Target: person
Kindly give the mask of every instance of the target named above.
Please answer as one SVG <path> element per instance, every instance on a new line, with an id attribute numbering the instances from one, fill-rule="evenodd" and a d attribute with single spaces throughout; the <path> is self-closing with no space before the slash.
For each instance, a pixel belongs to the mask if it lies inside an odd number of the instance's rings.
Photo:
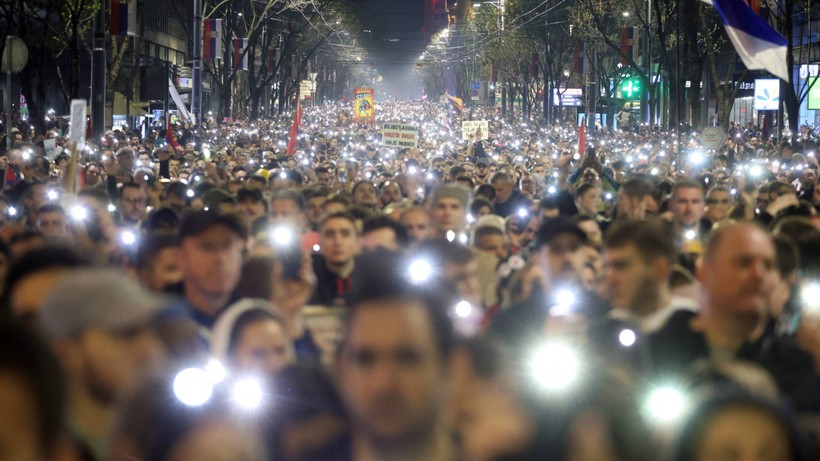
<path id="1" fill-rule="evenodd" d="M 4 307 L 11 316 L 20 318 L 34 326 L 43 301 L 47 298 L 61 278 L 73 270 L 91 264 L 88 260 L 69 247 L 63 245 L 49 244 L 41 248 L 30 251 L 15 260 L 10 267 L 4 282 Z"/>
<path id="2" fill-rule="evenodd" d="M 586 183 L 582 183 L 575 191 L 575 204 L 578 210 L 578 213 L 595 218 L 598 214 L 600 205 L 600 190 L 592 184 Z"/>
<path id="3" fill-rule="evenodd" d="M 729 211 L 734 205 L 734 198 L 730 190 L 726 186 L 720 185 L 716 185 L 709 189 L 706 195 L 705 201 L 706 205 L 704 212 L 704 216 L 713 224 L 728 218 Z"/>
<path id="4" fill-rule="evenodd" d="M 146 208 L 148 199 L 147 195 L 141 186 L 133 181 L 122 185 L 119 192 L 118 208 L 120 211 L 120 225 L 135 227 L 146 217 Z"/>
<path id="5" fill-rule="evenodd" d="M 141 284 L 148 290 L 159 293 L 163 292 L 170 286 L 178 284 L 183 280 L 179 264 L 179 243 L 176 235 L 152 235 L 141 242 L 137 251 L 136 262 L 136 273 Z"/>
<path id="6" fill-rule="evenodd" d="M 433 287 L 428 290 L 420 290 L 406 279 L 404 269 L 406 262 L 393 253 L 377 253 L 364 258 L 356 274 L 357 284 L 345 324 L 345 334 L 340 345 L 336 369 L 342 400 L 350 415 L 351 433 L 347 452 L 352 460 L 382 459 L 411 461 L 418 460 L 442 461 L 453 459 L 454 449 L 446 426 L 444 413 L 449 381 L 448 363 L 454 340 L 452 325 L 446 314 L 447 309 Z"/>
<path id="7" fill-rule="evenodd" d="M 410 244 L 415 244 L 433 237 L 434 233 L 432 227 L 430 213 L 424 208 L 419 206 L 415 206 L 408 209 L 402 213 L 399 219 L 400 224 L 406 229 Z"/>
<path id="8" fill-rule="evenodd" d="M 701 238 L 709 231 L 710 223 L 703 219 L 705 210 L 705 203 L 703 189 L 699 182 L 691 180 L 679 180 L 673 186 L 670 197 L 669 206 L 672 215 L 671 219 L 673 235 L 679 240 L 683 239 L 685 231 L 694 231 L 696 238 Z M 686 237 L 690 240 L 693 238 Z"/>
<path id="9" fill-rule="evenodd" d="M 19 323 L 4 319 L 0 321 L 0 406 L 0 443 L 3 447 L 2 459 L 21 461 L 54 461 L 71 458 L 74 454 L 67 436 L 67 385 L 63 370 L 55 355 L 43 341 L 28 328 Z"/>
<path id="10" fill-rule="evenodd" d="M 454 184 L 447 184 L 445 183 L 438 186 L 434 189 L 430 206 L 430 214 L 433 230 L 438 237 L 445 237 L 448 231 L 458 233 L 462 232 L 466 224 L 466 211 L 470 201 L 470 192 L 462 186 Z"/>
<path id="11" fill-rule="evenodd" d="M 164 301 L 145 291 L 136 283 L 117 271 L 103 268 L 89 268 L 71 272 L 55 285 L 53 293 L 43 302 L 39 318 L 39 325 L 59 359 L 66 373 L 69 391 L 70 425 L 76 438 L 97 459 L 104 459 L 108 451 L 107 443 L 115 422 L 122 401 L 134 393 L 143 381 L 159 374 L 163 370 L 165 357 L 162 343 L 150 324 L 164 307 Z"/>
<path id="12" fill-rule="evenodd" d="M 378 192 L 374 184 L 370 181 L 366 180 L 358 181 L 353 187 L 352 192 L 352 199 L 353 205 L 361 206 L 370 209 L 381 209 L 381 204 Z"/>
<path id="13" fill-rule="evenodd" d="M 261 189 L 246 187 L 241 189 L 240 189 L 236 195 L 236 201 L 240 210 L 244 213 L 250 223 L 252 223 L 263 216 L 267 216 L 267 203 L 265 202 Z"/>
<path id="14" fill-rule="evenodd" d="M 405 248 L 408 242 L 407 230 L 397 222 L 386 216 L 376 216 L 370 218 L 364 222 L 362 234 L 362 243 L 364 251 L 374 251 L 379 249 L 395 251 Z"/>
<path id="15" fill-rule="evenodd" d="M 182 296 L 189 309 L 189 315 L 202 327 L 210 329 L 221 312 L 233 301 L 233 293 L 238 283 L 241 271 L 242 257 L 248 235 L 248 229 L 243 220 L 235 215 L 221 214 L 211 211 L 190 211 L 183 217 L 179 231 L 179 266 L 182 273 L 182 280 L 179 284 L 169 287 L 166 292 Z"/>
<path id="16" fill-rule="evenodd" d="M 336 213 L 327 216 L 321 223 L 319 233 L 319 243 L 321 250 L 321 254 L 316 254 L 313 265 L 317 281 L 314 293 L 309 304 L 328 305 L 343 305 L 346 298 L 350 293 L 352 281 L 352 275 L 356 266 L 356 258 L 360 252 L 362 244 L 355 218 L 348 213 Z"/>
<path id="17" fill-rule="evenodd" d="M 648 210 L 652 199 L 652 184 L 646 179 L 640 177 L 636 177 L 623 182 L 619 188 L 616 203 L 616 218 L 623 218 L 644 219 L 647 215 Z"/>
<path id="18" fill-rule="evenodd" d="M 751 222 L 722 224 L 712 233 L 696 275 L 702 287 L 702 301 L 698 313 L 680 311 L 673 314 L 664 327 L 649 337 L 651 361 L 657 373 L 673 375 L 684 373 L 699 359 L 725 361 L 739 359 L 757 363 L 771 373 L 781 392 L 800 411 L 818 411 L 820 405 L 817 390 L 820 385 L 814 367 L 813 356 L 790 342 L 766 332 L 764 328 L 772 292 L 776 288 L 775 248 L 771 237 L 766 230 Z"/>
<path id="19" fill-rule="evenodd" d="M 37 212 L 36 225 L 37 231 L 47 237 L 61 239 L 65 239 L 68 235 L 68 226 L 67 217 L 64 209 L 59 205 L 53 204 L 49 204 L 40 208 Z"/>
<path id="20" fill-rule="evenodd" d="M 214 325 L 211 351 L 216 359 L 221 361 L 230 372 L 242 375 L 258 375 L 270 377 L 295 361 L 294 351 L 288 334 L 286 322 L 273 305 L 266 300 L 246 298 L 230 306 Z"/>
<path id="21" fill-rule="evenodd" d="M 515 181 L 511 175 L 500 170 L 491 176 L 490 183 L 495 191 L 494 213 L 505 218 L 513 213 L 517 213 L 519 209 L 530 209 L 531 201 L 518 190 L 515 187 Z"/>
<path id="22" fill-rule="evenodd" d="M 505 261 L 509 255 L 508 240 L 504 228 L 504 223 L 499 216 L 487 216 L 478 219 L 473 228 L 473 234 L 472 241 L 474 246 L 479 250 L 495 255 L 499 261 Z"/>
<path id="23" fill-rule="evenodd" d="M 648 334 L 660 330 L 672 314 L 681 309 L 696 310 L 696 303 L 673 297 L 668 282 L 676 257 L 675 244 L 666 224 L 656 218 L 644 221 L 634 220 L 618 220 L 608 229 L 604 243 L 605 276 L 604 285 L 605 297 L 613 306 L 608 316 L 635 326 L 641 333 Z"/>
<path id="24" fill-rule="evenodd" d="M 318 231 L 318 227 L 325 214 L 323 206 L 327 199 L 328 191 L 324 186 L 319 185 L 307 188 L 303 191 L 303 195 L 306 201 L 306 216 L 309 227 L 311 231 Z"/>

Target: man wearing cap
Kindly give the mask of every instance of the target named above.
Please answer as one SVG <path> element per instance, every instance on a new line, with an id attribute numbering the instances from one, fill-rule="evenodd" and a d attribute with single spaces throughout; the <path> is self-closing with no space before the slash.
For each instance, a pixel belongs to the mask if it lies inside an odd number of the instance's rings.
<path id="1" fill-rule="evenodd" d="M 545 330 L 545 325 L 552 314 L 561 315 L 569 312 L 576 316 L 600 318 L 603 314 L 601 302 L 592 294 L 582 290 L 579 275 L 583 265 L 582 247 L 587 235 L 569 219 L 560 217 L 544 220 L 538 231 L 533 248 L 533 260 L 539 271 L 539 280 L 528 300 L 515 304 L 495 317 L 490 329 L 491 334 L 507 344 L 523 347 L 542 338 Z M 567 299 L 561 299 L 562 295 L 569 295 Z"/>
<path id="2" fill-rule="evenodd" d="M 236 212 L 236 204 L 232 195 L 223 189 L 213 188 L 204 193 L 201 197 L 203 206 L 206 211 L 214 211 L 220 213 L 231 213 Z"/>
<path id="3" fill-rule="evenodd" d="M 264 199 L 262 191 L 257 188 L 246 187 L 239 190 L 237 194 L 237 202 L 239 208 L 248 218 L 251 223 L 267 214 L 267 204 Z"/>
<path id="4" fill-rule="evenodd" d="M 476 169 L 474 177 L 477 184 L 487 184 L 490 175 L 489 169 L 490 163 L 486 158 L 479 158 L 476 162 Z"/>
<path id="5" fill-rule="evenodd" d="M 455 184 L 441 184 L 433 192 L 430 211 L 430 215 L 434 231 L 440 236 L 444 237 L 448 231 L 452 231 L 458 234 L 463 231 L 466 224 L 466 215 L 468 206 L 471 199 L 469 190 L 462 186 Z"/>
<path id="6" fill-rule="evenodd" d="M 189 305 L 191 317 L 203 327 L 210 328 L 224 308 L 234 301 L 233 296 L 241 274 L 242 255 L 249 232 L 247 227 L 241 218 L 230 214 L 220 214 L 213 211 L 191 211 L 183 217 L 179 232 L 179 263 L 183 281 L 168 290 L 181 295 Z"/>
<path id="7" fill-rule="evenodd" d="M 165 351 L 159 339 L 151 327 L 151 323 L 164 304 L 163 300 L 147 293 L 138 284 L 119 272 L 107 268 L 77 270 L 67 275 L 54 287 L 54 291 L 43 304 L 40 314 L 40 324 L 62 364 L 67 376 L 69 392 L 70 424 L 74 437 L 96 459 L 104 459 L 107 452 L 107 442 L 114 427 L 120 404 L 146 379 L 157 374 L 163 368 Z"/>

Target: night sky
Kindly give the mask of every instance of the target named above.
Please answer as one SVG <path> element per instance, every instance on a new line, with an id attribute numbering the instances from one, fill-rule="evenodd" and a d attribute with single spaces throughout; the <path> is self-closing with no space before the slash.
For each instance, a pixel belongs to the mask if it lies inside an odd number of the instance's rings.
<path id="1" fill-rule="evenodd" d="M 355 3 L 364 29 L 371 32 L 361 32 L 362 42 L 372 59 L 370 64 L 377 69 L 383 79 L 376 89 L 400 98 L 420 98 L 422 85 L 420 78 L 414 72 L 414 64 L 429 42 L 430 32 L 423 31 L 425 16 L 425 0 L 360 0 Z"/>

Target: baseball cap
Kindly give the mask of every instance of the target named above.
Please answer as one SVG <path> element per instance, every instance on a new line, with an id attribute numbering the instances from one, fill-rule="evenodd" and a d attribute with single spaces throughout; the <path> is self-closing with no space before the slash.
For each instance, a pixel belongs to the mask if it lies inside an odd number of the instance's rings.
<path id="1" fill-rule="evenodd" d="M 196 236 L 206 231 L 215 226 L 221 225 L 227 227 L 243 240 L 248 238 L 249 232 L 247 225 L 238 215 L 218 213 L 217 211 L 208 211 L 196 210 L 190 211 L 183 216 L 179 231 L 179 239 L 181 241 L 190 236 Z"/>
<path id="2" fill-rule="evenodd" d="M 477 166 L 480 165 L 487 166 L 489 165 L 489 161 L 485 158 L 480 158 L 475 162 Z"/>
<path id="3" fill-rule="evenodd" d="M 551 218 L 544 221 L 539 228 L 536 235 L 534 246 L 537 249 L 546 244 L 548 244 L 559 235 L 567 233 L 577 235 L 584 243 L 587 239 L 586 234 L 571 220 L 565 217 L 560 217 Z"/>
<path id="4" fill-rule="evenodd" d="M 225 190 L 217 188 L 212 188 L 204 193 L 201 197 L 203 204 L 206 209 L 217 210 L 220 204 L 228 202 L 233 202 L 234 200 L 233 196 Z"/>
<path id="5" fill-rule="evenodd" d="M 54 338 L 69 338 L 76 337 L 91 328 L 120 331 L 147 325 L 162 310 L 171 304 L 168 300 L 147 291 L 137 283 L 120 272 L 109 268 L 88 268 L 74 270 L 65 275 L 55 286 L 51 295 L 44 301 L 39 315 L 42 328 L 45 333 Z"/>

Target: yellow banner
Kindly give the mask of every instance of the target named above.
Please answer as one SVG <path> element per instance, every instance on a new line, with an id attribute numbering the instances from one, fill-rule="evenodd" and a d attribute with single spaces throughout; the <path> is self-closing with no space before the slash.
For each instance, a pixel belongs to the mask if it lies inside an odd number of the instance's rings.
<path id="1" fill-rule="evenodd" d="M 357 123 L 372 123 L 375 117 L 374 94 L 373 88 L 359 88 L 354 90 L 354 118 Z"/>

